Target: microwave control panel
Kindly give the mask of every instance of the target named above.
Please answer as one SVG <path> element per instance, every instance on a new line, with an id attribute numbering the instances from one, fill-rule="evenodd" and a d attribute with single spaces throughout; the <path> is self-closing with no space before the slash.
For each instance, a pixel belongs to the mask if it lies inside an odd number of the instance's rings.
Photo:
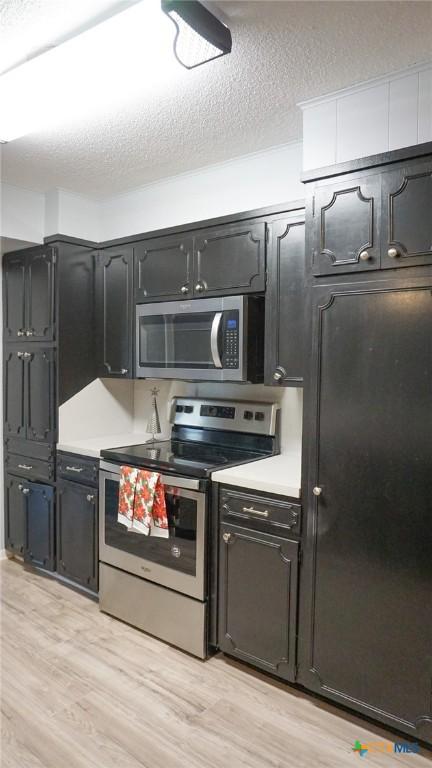
<path id="1" fill-rule="evenodd" d="M 238 311 L 224 311 L 223 338 L 223 367 L 229 369 L 239 369 L 239 315 Z"/>

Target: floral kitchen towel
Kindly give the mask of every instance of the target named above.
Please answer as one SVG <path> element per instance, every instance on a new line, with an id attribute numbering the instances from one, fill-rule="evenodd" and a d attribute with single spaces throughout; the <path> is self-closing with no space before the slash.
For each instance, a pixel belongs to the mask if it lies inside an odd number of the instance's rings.
<path id="1" fill-rule="evenodd" d="M 119 500 L 118 521 L 133 531 L 148 535 L 169 538 L 168 520 L 166 510 L 164 487 L 159 473 L 125 466 L 121 468 Z"/>

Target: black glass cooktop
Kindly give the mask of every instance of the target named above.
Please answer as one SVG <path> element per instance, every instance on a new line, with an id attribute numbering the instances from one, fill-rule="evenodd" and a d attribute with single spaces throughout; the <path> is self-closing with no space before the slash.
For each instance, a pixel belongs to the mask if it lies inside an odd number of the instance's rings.
<path id="1" fill-rule="evenodd" d="M 198 477 L 206 477 L 216 470 L 264 458 L 271 453 L 244 449 L 221 445 L 178 440 L 167 440 L 130 446 L 108 449 L 101 451 L 102 458 L 126 465 L 138 466 L 166 472 L 170 471 L 182 475 Z"/>

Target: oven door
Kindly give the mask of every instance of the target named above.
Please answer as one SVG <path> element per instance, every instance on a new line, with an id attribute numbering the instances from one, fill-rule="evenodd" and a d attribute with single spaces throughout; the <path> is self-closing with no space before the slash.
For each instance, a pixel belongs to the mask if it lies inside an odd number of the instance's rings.
<path id="1" fill-rule="evenodd" d="M 243 375 L 244 297 L 236 296 L 222 298 L 138 305 L 136 311 L 136 377 L 204 379 L 208 380 L 241 380 Z M 238 362 L 235 366 L 231 359 L 227 363 L 227 358 L 234 349 L 238 357 Z"/>
<path id="2" fill-rule="evenodd" d="M 120 477 L 120 467 L 102 462 L 100 473 L 99 516 L 99 549 L 101 561 L 169 588 L 201 600 L 205 600 L 206 534 L 206 522 L 207 500 L 206 493 L 194 489 L 199 487 L 199 481 L 194 479 L 162 476 L 165 490 L 165 498 L 169 524 L 169 538 L 150 536 L 128 530 L 125 526 L 117 521 Z"/>

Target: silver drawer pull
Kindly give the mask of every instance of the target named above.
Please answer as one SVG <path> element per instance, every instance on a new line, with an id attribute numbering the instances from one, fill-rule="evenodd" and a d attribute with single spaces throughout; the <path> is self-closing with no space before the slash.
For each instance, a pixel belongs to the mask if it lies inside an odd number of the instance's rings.
<path id="1" fill-rule="evenodd" d="M 270 513 L 266 510 L 260 511 L 262 510 L 256 510 L 252 507 L 243 507 L 243 512 L 245 513 L 249 513 L 268 518 L 269 514 Z"/>
<path id="2" fill-rule="evenodd" d="M 32 465 L 18 464 L 18 468 L 20 468 L 26 470 L 32 470 L 33 468 L 33 466 Z"/>
<path id="3" fill-rule="evenodd" d="M 28 495 L 30 493 L 30 489 L 28 488 L 24 488 L 23 487 L 22 492 L 24 495 Z"/>
<path id="4" fill-rule="evenodd" d="M 92 494 L 87 494 L 86 499 L 88 500 L 86 501 L 93 502 L 95 498 L 96 497 Z"/>
<path id="5" fill-rule="evenodd" d="M 80 473 L 83 471 L 83 468 L 81 468 L 73 466 L 66 466 L 66 470 L 75 472 Z"/>

